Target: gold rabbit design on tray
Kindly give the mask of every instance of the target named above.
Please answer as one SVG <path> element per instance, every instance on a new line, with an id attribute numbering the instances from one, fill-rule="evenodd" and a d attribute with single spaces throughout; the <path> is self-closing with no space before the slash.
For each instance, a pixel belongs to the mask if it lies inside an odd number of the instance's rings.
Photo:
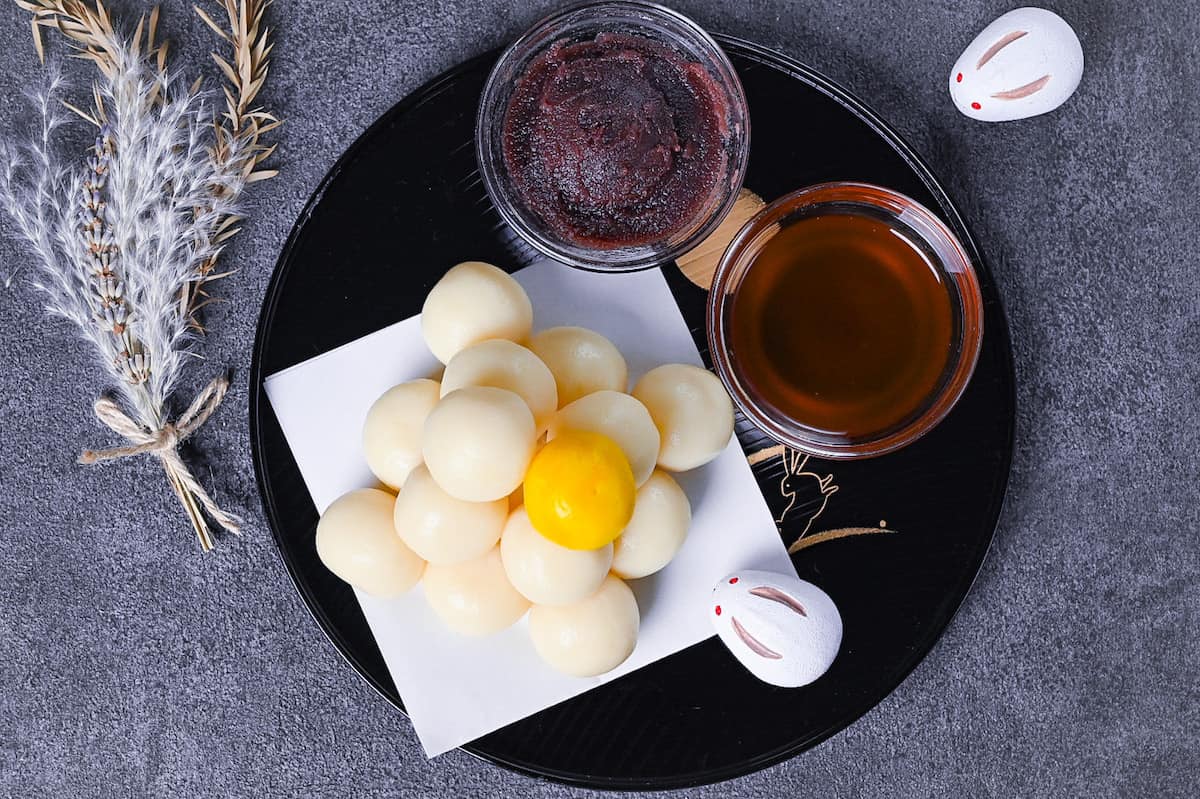
<path id="1" fill-rule="evenodd" d="M 826 509 L 831 497 L 840 490 L 832 473 L 822 474 L 810 468 L 811 455 L 777 444 L 750 453 L 746 460 L 753 467 L 779 457 L 783 466 L 783 473 L 778 482 L 780 496 L 785 502 L 775 519 L 781 533 L 790 534 L 790 530 L 799 530 L 787 551 L 792 554 L 817 543 L 855 535 L 897 532 L 887 528 L 886 521 L 882 519 L 877 527 L 846 527 L 811 533 L 813 526 Z"/>

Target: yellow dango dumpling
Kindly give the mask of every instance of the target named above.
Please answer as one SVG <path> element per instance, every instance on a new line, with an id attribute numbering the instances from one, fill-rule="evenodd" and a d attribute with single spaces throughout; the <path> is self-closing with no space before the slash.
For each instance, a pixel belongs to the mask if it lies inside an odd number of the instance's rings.
<path id="1" fill-rule="evenodd" d="M 543 536 L 557 544 L 572 549 L 596 549 L 610 543 L 620 534 L 632 517 L 637 490 L 630 464 L 619 446 L 606 436 L 586 431 L 565 430 L 538 451 L 527 470 L 523 487 L 525 509 L 534 528 Z"/>
<path id="2" fill-rule="evenodd" d="M 533 416 L 525 402 L 515 393 L 499 388 L 471 386 L 453 391 L 443 398 L 427 418 L 422 437 L 422 454 L 430 473 L 444 491 L 456 498 L 472 502 L 488 502 L 505 498 L 521 484 L 535 447 L 536 431 Z"/>
<path id="3" fill-rule="evenodd" d="M 628 460 L 637 486 L 643 484 L 653 471 L 659 451 L 659 433 L 647 408 L 632 396 L 617 391 L 601 390 L 587 395 L 561 408 L 552 420 L 548 429 L 548 436 L 551 441 L 564 430 L 573 430 L 597 433 L 613 440 L 621 448 Z"/>
<path id="4" fill-rule="evenodd" d="M 362 437 L 363 452 L 369 467 L 379 480 L 394 490 L 400 490 L 412 469 L 422 462 L 421 447 L 422 432 L 426 418 L 438 402 L 440 395 L 439 384 L 434 380 L 418 379 L 393 387 L 378 398 L 368 411 L 363 428 Z"/>
<path id="5" fill-rule="evenodd" d="M 655 573 L 668 564 L 682 546 L 686 538 L 691 519 L 690 503 L 685 493 L 670 475 L 656 469 L 649 479 L 638 490 L 632 518 L 614 543 L 613 573 L 624 579 L 636 579 Z"/>
<path id="6" fill-rule="evenodd" d="M 559 607 L 535 605 L 530 612 L 529 629 L 533 645 L 539 656 L 554 669 L 573 676 L 584 677 L 599 675 L 612 670 L 626 660 L 635 648 L 640 622 L 639 610 L 633 593 L 624 582 L 610 574 L 596 592 L 573 604 Z"/>
<path id="7" fill-rule="evenodd" d="M 558 406 L 557 391 L 554 376 L 549 368 L 530 350 L 514 342 L 502 339 L 493 339 L 468 346 L 456 354 L 447 365 L 441 383 L 441 396 L 467 386 L 487 386 L 513 391 L 525 401 L 533 415 L 538 431 L 544 430 Z"/>
<path id="8" fill-rule="evenodd" d="M 625 359 L 615 345 L 599 333 L 582 327 L 563 326 L 546 329 L 535 334 L 530 341 L 529 347 L 548 366 L 556 381 L 559 407 L 564 406 L 588 394 L 602 390 L 625 391 L 628 385 L 628 373 Z"/>
<path id="9" fill-rule="evenodd" d="M 445 365 L 461 350 L 473 344 L 490 339 L 527 340 L 532 329 L 532 308 L 528 295 L 516 280 L 499 268 L 483 262 L 469 261 L 457 265 L 448 271 L 431 290 L 422 308 L 421 327 L 427 346 L 437 359 Z"/>
<path id="10" fill-rule="evenodd" d="M 400 540 L 396 534 L 392 519 L 395 500 L 391 494 L 377 489 L 359 489 L 345 494 L 328 506 L 317 525 L 316 548 L 322 563 L 341 579 L 366 593 L 384 598 L 397 596 L 406 592 L 419 580 L 426 563 Z"/>
<path id="11" fill-rule="evenodd" d="M 658 466 L 669 471 L 687 471 L 714 460 L 728 444 L 733 433 L 734 421 L 732 401 L 718 377 L 705 369 L 687 364 L 667 364 L 650 370 L 637 381 L 632 393 L 649 411 L 660 434 L 660 447 L 657 458 Z"/>
<path id="12" fill-rule="evenodd" d="M 529 602 L 509 583 L 503 568 L 498 547 L 493 547 L 484 554 L 471 560 L 453 564 L 429 564 L 421 584 L 427 601 L 442 622 L 453 631 L 466 635 L 486 635 L 505 629 L 517 621 L 529 607 Z"/>
<path id="13" fill-rule="evenodd" d="M 501 536 L 500 551 L 506 574 L 515 588 L 533 603 L 547 605 L 562 605 L 576 602 L 592 593 L 602 584 L 611 567 L 613 547 L 611 543 L 597 549 L 585 550 L 570 549 L 550 541 L 535 530 L 525 509 L 521 507 L 511 513 Z"/>
<path id="14" fill-rule="evenodd" d="M 508 498 L 487 502 L 468 502 L 449 495 L 436 483 L 425 465 L 415 468 L 396 498 L 393 520 L 396 531 L 407 546 L 428 562 L 442 564 L 456 563 L 475 558 L 490 550 L 498 541 L 508 515 Z"/>

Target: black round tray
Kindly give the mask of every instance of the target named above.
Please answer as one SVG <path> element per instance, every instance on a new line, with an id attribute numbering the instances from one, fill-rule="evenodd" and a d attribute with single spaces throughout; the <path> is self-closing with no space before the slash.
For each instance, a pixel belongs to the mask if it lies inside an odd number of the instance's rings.
<path id="1" fill-rule="evenodd" d="M 976 374 L 957 408 L 933 433 L 902 451 L 878 459 L 835 464 L 770 450 L 771 442 L 740 419 L 737 432 L 786 540 L 835 528 L 886 526 L 892 534 L 861 535 L 815 544 L 792 558 L 800 576 L 823 587 L 840 607 L 846 629 L 842 649 L 830 672 L 808 688 L 776 689 L 752 678 L 714 638 L 480 739 L 464 748 L 499 765 L 573 784 L 626 790 L 682 787 L 731 778 L 791 757 L 845 727 L 887 696 L 927 653 L 961 604 L 988 549 L 1003 501 L 1013 444 L 1014 376 L 1006 323 L 991 275 L 955 207 L 919 158 L 881 119 L 843 89 L 787 57 L 739 39 L 718 37 L 741 75 L 751 110 L 752 149 L 746 185 L 769 200 L 804 185 L 831 180 L 871 181 L 906 193 L 938 213 L 960 237 L 980 273 L 985 309 L 985 336 Z M 263 377 L 419 312 L 425 294 L 448 267 L 462 260 L 487 260 L 512 271 L 540 258 L 502 223 L 479 181 L 472 138 L 477 101 L 495 53 L 469 60 L 427 84 L 389 110 L 344 153 L 301 213 L 277 266 L 262 310 L 252 363 L 250 421 L 254 461 L 264 507 L 285 564 L 314 618 L 351 665 L 397 708 L 404 708 L 351 590 L 321 566 L 313 547 L 317 514 L 263 390 Z M 703 292 L 670 265 L 663 270 L 704 357 Z"/>

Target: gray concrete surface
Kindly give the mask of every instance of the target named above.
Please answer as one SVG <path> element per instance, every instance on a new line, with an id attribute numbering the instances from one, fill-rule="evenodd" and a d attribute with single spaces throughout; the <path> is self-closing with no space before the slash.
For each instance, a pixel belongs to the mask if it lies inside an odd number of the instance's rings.
<path id="1" fill-rule="evenodd" d="M 1188 0 L 1062 0 L 1053 4 L 1081 33 L 1088 63 L 1080 94 L 1053 116 L 996 127 L 972 122 L 955 113 L 943 89 L 949 65 L 978 29 L 1012 4 L 996 0 L 809 0 L 803 2 L 680 0 L 676 5 L 710 27 L 772 45 L 821 69 L 865 98 L 918 147 L 958 199 L 993 263 L 1011 320 L 1018 375 L 1020 416 L 1010 498 L 990 557 L 966 605 L 930 656 L 894 694 L 856 724 L 806 755 L 761 773 L 688 796 L 811 796 L 1194 796 L 1200 779 L 1200 572 L 1197 399 L 1200 382 L 1200 285 L 1197 234 L 1200 6 Z M 465 57 L 503 43 L 554 2 L 499 4 L 461 0 L 278 1 L 270 13 L 280 35 L 267 97 L 286 119 L 278 160 L 283 175 L 253 191 L 253 217 L 226 258 L 240 272 L 224 284 L 196 381 L 229 366 L 238 381 L 228 400 L 196 439 L 204 477 L 222 500 L 248 518 L 245 535 L 203 558 L 153 462 L 102 469 L 75 466 L 76 452 L 109 440 L 88 414 L 99 376 L 68 328 L 44 317 L 27 286 L 0 294 L 0 795 L 13 797 L 240 796 L 564 796 L 572 791 L 496 769 L 457 752 L 427 763 L 407 722 L 358 679 L 313 624 L 286 577 L 264 523 L 252 475 L 246 420 L 248 364 L 258 308 L 276 257 L 300 207 L 337 156 L 373 119 L 414 87 Z M 44 79 L 31 49 L 27 19 L 10 4 L 0 16 L 0 123 L 20 122 L 19 91 Z M 182 1 L 167 1 L 163 20 L 183 67 L 195 72 L 213 42 Z M 0 254 L 6 269 L 25 256 L 6 236 Z M 119 0 L 113 6 L 127 18 L 140 4 Z"/>

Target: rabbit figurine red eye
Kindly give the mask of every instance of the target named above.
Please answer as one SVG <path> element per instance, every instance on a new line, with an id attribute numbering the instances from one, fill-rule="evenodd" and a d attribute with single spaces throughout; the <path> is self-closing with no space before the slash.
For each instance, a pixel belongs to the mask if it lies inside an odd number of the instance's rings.
<path id="1" fill-rule="evenodd" d="M 842 621 L 834 601 L 820 588 L 793 575 L 749 570 L 729 574 L 713 588 L 710 618 L 720 639 L 741 663 L 760 680 L 781 687 L 797 687 L 809 684 L 825 673 L 836 658 L 842 639 Z"/>
<path id="2" fill-rule="evenodd" d="M 1083 52 L 1078 38 L 1071 26 L 1055 13 L 1040 8 L 1026 7 L 1008 12 L 986 27 L 969 45 L 954 65 L 949 78 L 949 90 L 956 107 L 965 115 L 983 121 L 1011 121 L 1046 113 L 1060 106 L 1073 94 L 1081 79 L 1083 68 Z"/>

